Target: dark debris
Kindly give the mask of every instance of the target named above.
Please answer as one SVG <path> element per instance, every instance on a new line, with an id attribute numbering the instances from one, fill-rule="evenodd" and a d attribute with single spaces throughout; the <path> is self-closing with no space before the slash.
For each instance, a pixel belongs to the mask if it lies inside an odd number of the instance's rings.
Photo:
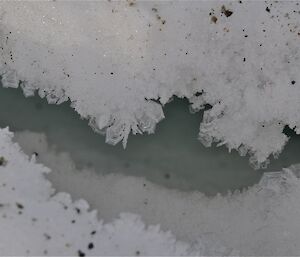
<path id="1" fill-rule="evenodd" d="M 225 9 L 227 8 L 223 5 L 221 8 L 221 13 L 223 13 L 226 17 L 230 17 L 233 13 L 234 12 L 228 9 Z"/>
<path id="2" fill-rule="evenodd" d="M 7 161 L 2 155 L 0 158 L 0 166 L 6 166 L 7 162 Z"/>

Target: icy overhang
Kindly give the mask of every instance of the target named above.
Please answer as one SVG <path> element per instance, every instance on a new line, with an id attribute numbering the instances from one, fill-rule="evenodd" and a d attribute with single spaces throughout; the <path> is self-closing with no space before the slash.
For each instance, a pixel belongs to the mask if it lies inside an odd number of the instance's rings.
<path id="1" fill-rule="evenodd" d="M 93 129 L 106 134 L 107 142 L 113 144 L 123 141 L 125 147 L 129 133 L 153 133 L 156 125 L 164 116 L 162 107 L 174 95 L 188 98 L 194 110 L 198 110 L 209 104 L 212 108 L 206 111 L 200 127 L 199 138 L 204 144 L 209 145 L 214 141 L 220 144 L 226 144 L 229 149 L 238 149 L 242 155 L 250 152 L 252 163 L 257 166 L 267 162 L 269 156 L 279 154 L 288 139 L 282 132 L 286 124 L 299 133 L 300 111 L 299 69 L 300 11 L 299 2 L 295 1 L 201 1 L 187 2 L 170 1 L 78 2 L 14 2 L 2 1 L 0 5 L 1 10 L 0 67 L 3 86 L 8 87 L 19 87 L 19 80 L 26 96 L 31 96 L 37 89 L 39 96 L 47 98 L 50 103 L 60 103 L 70 98 L 73 108 L 84 118 L 88 118 Z"/>

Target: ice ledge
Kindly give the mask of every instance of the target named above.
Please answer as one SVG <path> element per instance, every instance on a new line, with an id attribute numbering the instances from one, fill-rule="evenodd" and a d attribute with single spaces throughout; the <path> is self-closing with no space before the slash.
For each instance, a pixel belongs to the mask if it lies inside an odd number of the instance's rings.
<path id="1" fill-rule="evenodd" d="M 6 129 L 0 129 L 0 228 L 0 252 L 5 255 L 50 255 L 54 256 L 63 255 L 141 255 L 184 255 L 211 256 L 239 255 L 237 249 L 244 255 L 299 255 L 299 249 L 299 214 L 300 199 L 299 166 L 294 166 L 281 172 L 266 173 L 259 184 L 247 190 L 229 195 L 210 198 L 205 197 L 196 193 L 180 195 L 171 191 L 156 190 L 156 200 L 158 194 L 163 197 L 163 201 L 171 201 L 175 211 L 180 207 L 191 207 L 183 209 L 186 213 L 184 225 L 191 226 L 197 224 L 197 228 L 191 229 L 198 235 L 189 239 L 189 243 L 177 240 L 172 233 L 162 231 L 159 226 L 146 226 L 139 216 L 129 213 L 121 214 L 119 218 L 110 223 L 104 223 L 98 220 L 96 211 L 90 211 L 88 203 L 83 200 L 73 201 L 68 193 L 56 192 L 43 175 L 51 170 L 41 165 L 36 163 L 34 157 L 28 158 L 21 150 L 19 146 L 11 142 L 13 134 Z M 128 196 L 128 183 L 123 188 L 127 188 L 122 194 Z M 175 223 L 178 230 L 183 224 Z M 175 214 L 167 221 L 172 223 Z M 134 185 L 138 184 L 133 179 Z M 101 217 L 101 207 L 99 211 Z"/>
<path id="2" fill-rule="evenodd" d="M 36 89 L 41 97 L 46 97 L 50 103 L 60 103 L 70 98 L 73 107 L 82 117 L 90 119 L 90 123 L 95 130 L 106 133 L 107 143 L 115 144 L 123 140 L 125 147 L 129 133 L 153 133 L 155 126 L 163 117 L 162 106 L 174 95 L 188 98 L 194 109 L 199 110 L 206 104 L 210 104 L 213 108 L 205 112 L 199 135 L 201 141 L 208 145 L 215 141 L 243 154 L 250 153 L 250 162 L 257 167 L 266 164 L 270 155 L 279 155 L 288 139 L 282 132 L 285 124 L 299 133 L 300 114 L 299 35 L 299 3 L 295 1 L 251 1 L 147 2 L 75 2 L 11 2 L 5 1 L 0 3 L 1 10 L 0 69 L 3 86 L 18 87 L 20 79 L 25 95 L 32 95 Z"/>
<path id="3" fill-rule="evenodd" d="M 172 233 L 162 231 L 159 226 L 146 226 L 138 215 L 127 213 L 120 214 L 120 218 L 106 224 L 98 220 L 96 211 L 90 211 L 88 203 L 83 200 L 73 202 L 69 194 L 60 192 L 56 193 L 49 181 L 45 180 L 44 173 L 51 171 L 42 165 L 35 163 L 34 156 L 30 159 L 22 153 L 19 146 L 11 141 L 13 134 L 6 129 L 0 129 L 0 193 L 1 197 L 0 214 L 0 253 L 6 255 L 25 255 L 38 256 L 45 255 L 56 256 L 67 255 L 72 256 L 77 255 L 81 256 L 88 255 L 112 255 L 116 256 L 161 255 L 175 256 L 180 255 L 204 255 L 210 252 L 217 254 L 229 254 L 233 251 L 223 247 L 219 249 L 208 249 L 206 242 L 197 241 L 192 245 L 177 240 Z"/>

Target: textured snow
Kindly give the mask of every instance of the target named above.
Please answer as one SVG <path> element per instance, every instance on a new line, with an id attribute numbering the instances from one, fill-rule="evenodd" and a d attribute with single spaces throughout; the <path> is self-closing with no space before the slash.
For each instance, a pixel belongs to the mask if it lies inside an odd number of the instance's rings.
<path id="1" fill-rule="evenodd" d="M 251 154 L 250 162 L 257 167 L 268 162 L 268 158 L 271 154 L 278 155 L 288 139 L 282 132 L 286 124 L 299 133 L 300 112 L 299 67 L 300 13 L 299 1 L 161 1 L 85 2 L 75 1 L 23 2 L 1 1 L 0 6 L 1 13 L 0 68 L 4 87 L 22 87 L 26 96 L 31 96 L 37 89 L 39 96 L 47 98 L 50 103 L 60 103 L 69 99 L 74 109 L 83 117 L 89 119 L 92 127 L 102 133 L 106 133 L 107 143 L 115 144 L 122 140 L 125 147 L 129 133 L 154 132 L 155 126 L 164 116 L 162 107 L 174 95 L 188 98 L 192 104 L 192 110 L 198 110 L 209 104 L 212 108 L 206 111 L 200 127 L 199 138 L 206 145 L 216 142 L 227 145 L 229 149 L 238 149 L 241 155 Z"/>
<path id="2" fill-rule="evenodd" d="M 39 153 L 37 160 L 49 166 L 53 171 L 46 176 L 59 191 L 66 190 L 76 199 L 84 198 L 90 203 L 92 207 L 99 210 L 99 216 L 106 222 L 110 222 L 119 217 L 120 212 L 138 213 L 146 224 L 160 224 L 162 231 L 170 230 L 177 239 L 192 244 L 200 238 L 200 242 L 206 246 L 204 255 L 239 254 L 243 256 L 298 256 L 300 252 L 299 240 L 300 222 L 299 212 L 300 208 L 300 185 L 299 176 L 300 166 L 295 165 L 280 172 L 272 172 L 266 173 L 258 184 L 248 189 L 223 196 L 208 197 L 196 191 L 188 192 L 166 189 L 150 182 L 146 179 L 116 174 L 100 175 L 101 170 L 95 171 L 88 169 L 78 170 L 69 153 L 57 151 L 54 147 L 48 146 L 46 138 L 43 134 L 28 132 L 16 133 L 15 139 L 30 156 L 35 151 Z"/>
<path id="3" fill-rule="evenodd" d="M 159 225 L 146 226 L 138 215 L 127 213 L 121 213 L 119 218 L 115 219 L 110 223 L 104 223 L 98 220 L 96 211 L 90 211 L 88 203 L 84 200 L 73 201 L 68 193 L 56 192 L 44 175 L 51 170 L 35 162 L 35 156 L 29 158 L 21 151 L 19 146 L 11 141 L 13 134 L 6 129 L 0 129 L 0 154 L 1 158 L 0 171 L 0 193 L 1 197 L 0 214 L 0 249 L 1 255 L 29 255 L 33 256 L 44 255 L 60 256 L 65 255 L 73 256 L 94 255 L 125 255 L 129 256 L 140 255 L 205 255 L 209 254 L 216 255 L 225 255 L 235 253 L 231 250 L 219 244 L 212 248 L 210 244 L 216 241 L 202 239 L 195 240 L 193 244 L 189 244 L 177 240 L 172 233 L 162 231 Z"/>

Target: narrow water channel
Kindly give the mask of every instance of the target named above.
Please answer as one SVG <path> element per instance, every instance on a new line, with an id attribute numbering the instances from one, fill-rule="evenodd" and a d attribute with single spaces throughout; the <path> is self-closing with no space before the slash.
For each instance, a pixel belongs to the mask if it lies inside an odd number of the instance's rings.
<path id="1" fill-rule="evenodd" d="M 122 173 L 126 175 L 140 176 L 165 187 L 188 191 L 195 190 L 211 195 L 218 193 L 224 193 L 230 190 L 241 189 L 253 185 L 259 181 L 263 172 L 278 170 L 300 161 L 297 151 L 300 146 L 300 138 L 294 135 L 278 159 L 272 161 L 267 170 L 253 170 L 250 166 L 247 157 L 240 157 L 236 151 L 229 153 L 225 147 L 218 147 L 205 148 L 197 139 L 199 124 L 202 118 L 202 113 L 190 114 L 188 106 L 188 101 L 181 99 L 176 99 L 165 106 L 164 110 L 166 118 L 158 124 L 154 135 L 144 135 L 130 136 L 127 147 L 124 151 L 121 145 L 113 146 L 106 144 L 103 136 L 95 133 L 88 125 L 88 121 L 80 119 L 79 115 L 71 108 L 69 103 L 65 103 L 58 106 L 49 104 L 38 96 L 25 98 L 20 89 L 9 89 L 0 87 L 0 127 L 9 126 L 13 132 L 28 131 L 43 133 L 46 135 L 49 145 L 55 146 L 58 151 L 69 152 L 78 169 L 85 167 L 107 173 Z"/>

